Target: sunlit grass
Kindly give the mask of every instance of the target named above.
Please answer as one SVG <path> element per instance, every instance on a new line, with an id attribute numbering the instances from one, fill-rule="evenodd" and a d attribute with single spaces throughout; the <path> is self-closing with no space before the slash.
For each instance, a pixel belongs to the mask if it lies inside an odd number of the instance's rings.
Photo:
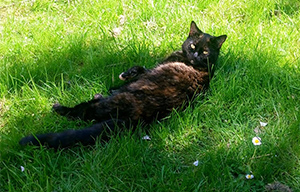
<path id="1" fill-rule="evenodd" d="M 300 14 L 298 1 L 265 0 L 259 1 L 150 1 L 41 1 L 1 1 L 0 6 L 0 179 L 0 191 L 187 191 L 263 191 L 266 184 L 278 181 L 296 190 L 300 188 L 299 179 L 300 172 L 299 159 L 300 150 L 299 143 L 300 122 L 299 117 L 300 83 L 299 58 Z M 131 66 L 138 65 L 152 67 L 173 51 L 180 49 L 181 44 L 188 35 L 189 25 L 193 19 L 202 31 L 215 35 L 227 34 L 228 38 L 223 45 L 216 72 L 208 93 L 197 99 L 184 111 L 177 110 L 163 121 L 157 122 L 133 132 L 129 131 L 116 136 L 108 143 L 99 143 L 91 148 L 81 146 L 56 152 L 42 148 L 21 147 L 17 144 L 21 137 L 34 133 L 54 132 L 70 128 L 80 128 L 88 125 L 80 121 L 69 121 L 52 113 L 51 108 L 53 103 L 58 102 L 70 106 L 91 99 L 96 92 L 106 94 L 110 87 L 122 84 L 118 79 L 118 75 Z M 254 146 L 251 140 L 255 137 L 261 138 L 261 145 Z M 146 134 L 151 137 L 151 141 L 141 139 Z M 253 179 L 246 180 L 246 174 L 253 175 Z M 268 122 L 267 126 L 261 127 L 259 122 Z M 117 27 L 120 33 L 113 33 Z M 198 161 L 198 166 L 193 165 L 194 161 Z"/>

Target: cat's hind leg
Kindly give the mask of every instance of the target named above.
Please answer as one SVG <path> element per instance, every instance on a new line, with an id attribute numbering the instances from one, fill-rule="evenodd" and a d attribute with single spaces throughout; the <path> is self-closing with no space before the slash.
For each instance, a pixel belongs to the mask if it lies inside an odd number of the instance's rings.
<path id="1" fill-rule="evenodd" d="M 129 92 L 119 92 L 108 97 L 98 100 L 93 100 L 86 102 L 81 103 L 73 107 L 68 107 L 57 104 L 53 105 L 53 110 L 60 115 L 65 116 L 71 119 L 79 119 L 85 121 L 90 121 L 94 120 L 97 122 L 101 122 L 106 120 L 113 119 L 136 120 L 140 118 L 141 112 L 140 108 L 141 102 L 135 95 Z"/>
<path id="2" fill-rule="evenodd" d="M 65 116 L 71 119 L 80 119 L 86 121 L 90 120 L 94 120 L 95 110 L 95 106 L 103 100 L 105 98 L 101 98 L 96 99 L 93 99 L 87 102 L 84 102 L 77 105 L 73 107 L 69 107 L 63 106 L 58 103 L 54 104 L 52 108 L 53 110 L 53 111 L 62 116 Z"/>
<path id="3" fill-rule="evenodd" d="M 35 135 L 28 136 L 21 139 L 19 143 L 21 145 L 32 145 L 39 146 L 41 145 L 56 149 L 61 148 L 65 148 L 73 145 L 77 143 L 81 143 L 83 145 L 90 145 L 95 144 L 96 139 L 100 136 L 100 139 L 104 141 L 108 141 L 113 133 L 125 126 L 124 121 L 111 119 L 100 123 L 95 124 L 90 127 L 85 128 L 80 130 L 67 130 L 62 132 L 56 133 L 50 133 Z"/>

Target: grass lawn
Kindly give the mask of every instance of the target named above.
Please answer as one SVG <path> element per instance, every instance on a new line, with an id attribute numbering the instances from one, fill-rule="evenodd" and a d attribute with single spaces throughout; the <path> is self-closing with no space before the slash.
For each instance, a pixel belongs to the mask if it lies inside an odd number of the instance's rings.
<path id="1" fill-rule="evenodd" d="M 298 192 L 300 188 L 300 45 L 300 4 L 298 0 L 202 0 L 198 1 L 184 0 L 125 0 L 121 1 L 81 0 L 37 0 L 11 1 L 5 0 L 0 3 L 0 191 L 184 191 L 264 191 L 267 184 L 277 182 Z M 136 64 L 151 68 L 172 52 L 179 49 L 189 33 L 189 25 L 193 19 L 204 32 L 216 35 L 226 34 L 228 38 L 223 45 L 215 75 L 208 93 L 198 98 L 184 110 L 175 110 L 165 121 L 155 122 L 147 127 L 139 127 L 136 132 L 128 131 L 117 135 L 105 144 L 101 143 L 88 147 L 80 146 L 55 152 L 41 147 L 22 147 L 17 144 L 22 137 L 34 133 L 58 132 L 68 128 L 82 128 L 88 124 L 81 121 L 70 121 L 51 112 L 52 105 L 56 102 L 70 106 L 91 99 L 96 92 L 106 95 L 109 88 L 123 83 L 117 78 L 121 72 Z M 254 146 L 251 139 L 256 136 L 261 137 L 261 145 Z M 147 134 L 151 137 L 151 142 L 141 139 Z M 254 179 L 245 179 L 247 174 L 253 175 Z M 269 123 L 261 127 L 260 122 Z"/>

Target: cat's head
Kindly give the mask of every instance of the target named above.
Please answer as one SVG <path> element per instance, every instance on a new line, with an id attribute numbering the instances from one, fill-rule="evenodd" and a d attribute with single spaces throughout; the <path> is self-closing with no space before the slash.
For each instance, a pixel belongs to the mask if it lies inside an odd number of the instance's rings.
<path id="1" fill-rule="evenodd" d="M 217 36 L 212 36 L 208 34 L 204 33 L 199 29 L 194 21 L 191 22 L 191 23 L 189 35 L 185 42 L 184 42 L 182 46 L 182 50 L 185 56 L 192 66 L 199 67 L 206 67 L 210 66 L 215 63 L 218 57 L 220 49 L 227 37 L 226 35 Z"/>

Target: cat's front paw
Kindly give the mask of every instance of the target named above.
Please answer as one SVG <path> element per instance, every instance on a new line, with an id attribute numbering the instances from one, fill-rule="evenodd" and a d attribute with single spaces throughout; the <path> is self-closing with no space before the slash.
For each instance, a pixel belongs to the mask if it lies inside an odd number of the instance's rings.
<path id="1" fill-rule="evenodd" d="M 94 95 L 94 100 L 99 100 L 103 98 L 103 95 L 99 93 L 98 93 Z"/>
<path id="2" fill-rule="evenodd" d="M 126 77 L 124 72 L 123 72 L 119 75 L 119 79 L 123 81 L 126 81 L 127 79 L 127 77 Z M 123 78 L 123 76 L 124 76 L 124 77 Z"/>
<path id="3" fill-rule="evenodd" d="M 147 69 L 143 67 L 139 66 L 135 66 L 131 68 L 124 72 L 123 72 L 119 75 L 119 79 L 123 81 L 131 80 L 144 73 L 148 70 Z"/>

